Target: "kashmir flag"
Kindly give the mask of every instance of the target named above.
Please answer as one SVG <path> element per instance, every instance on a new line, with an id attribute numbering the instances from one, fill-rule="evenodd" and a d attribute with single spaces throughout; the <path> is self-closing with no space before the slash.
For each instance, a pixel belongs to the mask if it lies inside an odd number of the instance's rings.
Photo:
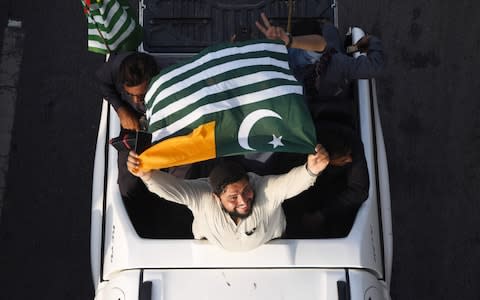
<path id="1" fill-rule="evenodd" d="M 149 128 L 154 144 L 140 155 L 142 169 L 147 170 L 182 165 L 218 157 L 256 152 L 284 152 L 313 153 L 316 142 L 314 125 L 304 100 L 302 86 L 293 76 L 289 68 L 286 47 L 280 42 L 268 40 L 257 40 L 248 42 L 218 45 L 206 49 L 186 62 L 175 65 L 163 71 L 152 80 L 145 98 Z"/>
<path id="2" fill-rule="evenodd" d="M 142 40 L 142 29 L 134 17 L 127 0 L 81 0 L 82 5 L 88 22 L 88 50 L 96 53 L 105 54 L 120 50 L 125 51 L 129 51 L 134 50 L 138 47 Z"/>

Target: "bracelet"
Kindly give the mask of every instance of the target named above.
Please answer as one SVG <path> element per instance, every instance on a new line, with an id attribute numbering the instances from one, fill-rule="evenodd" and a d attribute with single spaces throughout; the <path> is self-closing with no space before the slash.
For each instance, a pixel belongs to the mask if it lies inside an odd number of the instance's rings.
<path id="1" fill-rule="evenodd" d="M 286 45 L 286 48 L 290 48 L 292 44 L 293 38 L 290 33 L 287 32 L 286 34 L 288 37 L 288 41 Z"/>
<path id="2" fill-rule="evenodd" d="M 308 167 L 308 163 L 306 163 L 305 166 L 306 169 L 308 174 L 313 177 L 317 177 L 321 172 L 318 174 L 313 173 Z"/>

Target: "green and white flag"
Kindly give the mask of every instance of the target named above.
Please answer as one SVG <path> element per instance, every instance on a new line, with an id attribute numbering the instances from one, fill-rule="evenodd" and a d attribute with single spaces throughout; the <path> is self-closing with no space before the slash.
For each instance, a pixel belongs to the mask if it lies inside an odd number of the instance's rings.
<path id="1" fill-rule="evenodd" d="M 287 49 L 280 41 L 261 40 L 241 43 L 217 45 L 206 49 L 188 61 L 171 67 L 163 71 L 152 80 L 145 98 L 150 131 L 154 145 L 140 155 L 143 169 L 152 169 L 180 165 L 218 157 L 254 152 L 270 152 L 274 151 L 306 153 L 313 153 L 316 143 L 314 126 L 303 97 L 303 89 L 293 76 L 288 65 Z"/>
<path id="2" fill-rule="evenodd" d="M 125 51 L 129 51 L 134 50 L 138 47 L 142 40 L 142 29 L 134 17 L 131 8 L 126 0 L 81 0 L 82 5 L 88 22 L 88 50 L 96 53 L 105 54 L 120 50 Z"/>

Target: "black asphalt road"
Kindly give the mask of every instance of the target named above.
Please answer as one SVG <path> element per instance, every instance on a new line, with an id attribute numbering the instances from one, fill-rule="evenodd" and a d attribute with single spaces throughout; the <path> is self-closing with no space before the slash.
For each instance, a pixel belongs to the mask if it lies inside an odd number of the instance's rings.
<path id="1" fill-rule="evenodd" d="M 378 81 L 380 106 L 390 170 L 394 240 L 394 264 L 391 291 L 393 299 L 480 299 L 480 217 L 480 103 L 478 94 L 480 83 L 478 74 L 480 45 L 480 2 L 463 0 L 455 1 L 410 0 L 406 1 L 372 0 L 339 0 L 340 26 L 357 25 L 383 39 L 388 55 L 387 71 Z M 40 1 L 0 0 L 0 39 L 8 16 L 22 20 L 25 33 L 24 59 L 21 69 L 6 196 L 0 222 L 0 299 L 93 299 L 89 258 L 90 201 L 93 160 L 101 101 L 94 88 L 93 72 L 102 63 L 102 56 L 86 52 L 86 23 L 82 14 L 80 1 Z"/>
<path id="2" fill-rule="evenodd" d="M 389 164 L 392 201 L 394 252 L 392 295 L 393 299 L 480 299 L 480 219 L 478 215 L 480 208 L 480 105 L 479 97 L 480 81 L 478 74 L 480 42 L 479 1 L 387 1 L 383 0 L 367 1 L 342 1 L 339 9 L 349 23 L 356 24 L 380 36 L 384 40 L 388 56 L 388 65 L 385 75 L 379 79 L 379 101 Z"/>

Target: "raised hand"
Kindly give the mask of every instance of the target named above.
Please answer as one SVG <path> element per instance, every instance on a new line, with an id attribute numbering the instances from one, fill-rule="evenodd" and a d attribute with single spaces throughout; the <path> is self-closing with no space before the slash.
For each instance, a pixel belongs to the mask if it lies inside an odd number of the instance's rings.
<path id="1" fill-rule="evenodd" d="M 316 153 L 315 154 L 311 154 L 308 156 L 307 163 L 307 167 L 310 172 L 317 175 L 321 173 L 328 165 L 330 161 L 329 155 L 325 148 L 320 144 L 318 144 L 315 149 Z"/>
<path id="2" fill-rule="evenodd" d="M 135 176 L 140 177 L 145 179 L 150 177 L 151 173 L 151 171 L 145 171 L 140 168 L 140 166 L 141 162 L 137 153 L 133 151 L 130 151 L 129 154 L 127 162 L 127 167 L 130 173 L 134 175 Z"/>
<path id="3" fill-rule="evenodd" d="M 261 17 L 263 22 L 263 26 L 260 22 L 256 21 L 255 23 L 257 28 L 264 34 L 266 38 L 274 40 L 277 39 L 281 40 L 286 44 L 288 44 L 289 38 L 287 34 L 284 29 L 278 26 L 272 26 L 266 15 L 263 13 L 261 13 Z"/>

